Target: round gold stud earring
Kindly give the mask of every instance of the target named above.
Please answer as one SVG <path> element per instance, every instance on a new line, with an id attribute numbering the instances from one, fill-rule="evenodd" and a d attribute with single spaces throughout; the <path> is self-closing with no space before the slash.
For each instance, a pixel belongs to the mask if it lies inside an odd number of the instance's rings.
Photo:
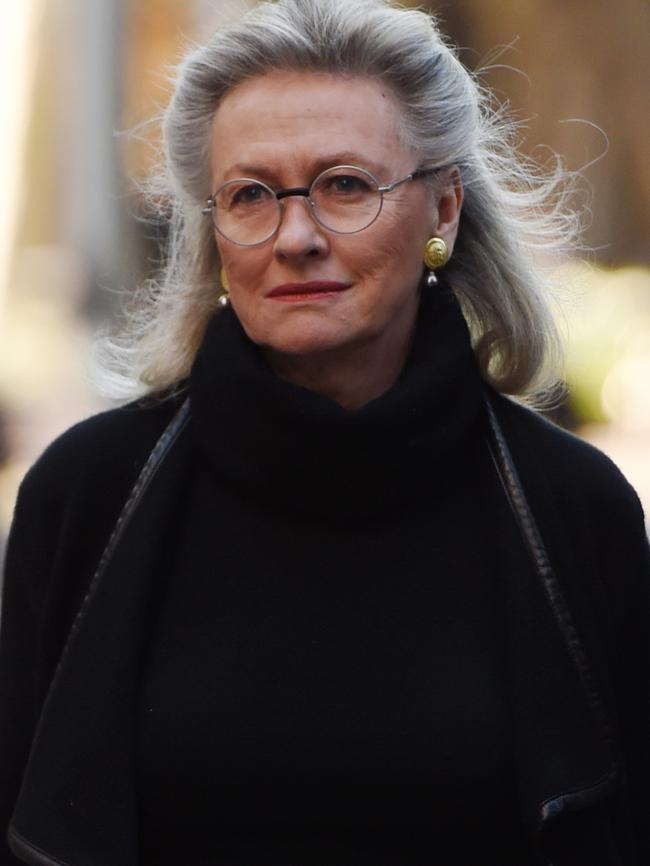
<path id="1" fill-rule="evenodd" d="M 224 307 L 228 306 L 230 300 L 229 295 L 229 288 L 230 288 L 224 266 L 220 268 L 220 279 L 222 290 L 217 299 L 217 302 L 220 307 Z"/>
<path id="2" fill-rule="evenodd" d="M 449 259 L 449 249 L 447 244 L 441 237 L 431 237 L 428 241 L 425 247 L 423 258 L 425 264 L 432 272 L 444 266 Z"/>

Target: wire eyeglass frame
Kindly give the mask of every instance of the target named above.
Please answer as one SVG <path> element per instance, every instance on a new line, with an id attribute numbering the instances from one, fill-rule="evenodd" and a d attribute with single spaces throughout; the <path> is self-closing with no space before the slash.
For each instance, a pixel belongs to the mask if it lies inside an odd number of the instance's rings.
<path id="1" fill-rule="evenodd" d="M 258 246 L 272 238 L 280 229 L 283 213 L 283 200 L 289 197 L 298 196 L 305 197 L 310 206 L 310 213 L 321 227 L 336 234 L 355 234 L 368 228 L 377 220 L 383 208 L 384 194 L 391 192 L 399 186 L 439 172 L 446 166 L 416 169 L 404 177 L 385 185 L 381 185 L 371 172 L 354 165 L 336 165 L 328 168 L 318 174 L 309 187 L 299 187 L 274 190 L 267 184 L 255 178 L 241 177 L 224 182 L 206 201 L 206 205 L 201 212 L 204 216 L 211 216 L 214 228 L 225 239 L 239 246 L 248 247 Z M 345 169 L 357 171 L 369 178 L 377 189 L 373 191 L 379 194 L 379 204 L 376 213 L 368 223 L 359 228 L 348 231 L 331 228 L 319 218 L 316 204 L 311 197 L 312 191 L 324 175 Z M 263 239 L 249 243 L 233 240 L 219 227 L 214 218 L 214 210 L 217 197 L 223 188 L 239 181 L 258 185 L 267 190 L 276 200 L 278 205 L 278 217 L 277 226 Z"/>

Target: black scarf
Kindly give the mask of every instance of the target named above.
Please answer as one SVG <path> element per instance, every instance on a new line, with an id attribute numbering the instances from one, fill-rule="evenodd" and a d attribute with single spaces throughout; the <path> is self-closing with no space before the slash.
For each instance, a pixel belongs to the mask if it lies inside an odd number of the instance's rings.
<path id="1" fill-rule="evenodd" d="M 265 362 L 259 350 L 250 341 L 230 308 L 212 320 L 191 373 L 191 392 L 194 424 L 199 443 L 220 479 L 265 500 L 322 513 L 376 513 L 420 495 L 453 454 L 463 449 L 481 414 L 481 386 L 467 327 L 454 294 L 449 289 L 424 289 L 410 357 L 395 386 L 359 410 L 345 410 L 330 399 L 279 379 Z"/>

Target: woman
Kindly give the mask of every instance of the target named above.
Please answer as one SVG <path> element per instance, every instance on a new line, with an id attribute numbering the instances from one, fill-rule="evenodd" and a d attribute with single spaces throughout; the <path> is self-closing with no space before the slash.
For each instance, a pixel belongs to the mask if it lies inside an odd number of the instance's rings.
<path id="1" fill-rule="evenodd" d="M 79 424 L 50 447 L 23 481 L 9 547 L 2 638 L 2 817 L 9 829 L 2 864 L 281 864 L 610 865 L 647 863 L 650 855 L 648 725 L 648 550 L 640 507 L 632 490 L 605 457 L 501 394 L 532 396 L 550 383 L 546 365 L 556 340 L 530 254 L 565 240 L 571 219 L 542 207 L 559 178 L 535 184 L 517 163 L 479 88 L 441 39 L 430 17 L 376 0 L 282 0 L 262 5 L 185 60 L 164 122 L 171 238 L 168 264 L 128 342 L 113 346 L 113 389 L 147 398 Z"/>

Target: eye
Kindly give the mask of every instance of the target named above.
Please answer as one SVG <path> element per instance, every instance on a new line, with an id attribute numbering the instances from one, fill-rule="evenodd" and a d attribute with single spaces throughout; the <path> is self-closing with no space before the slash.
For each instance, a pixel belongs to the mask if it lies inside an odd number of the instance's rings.
<path id="1" fill-rule="evenodd" d="M 269 190 L 259 184 L 250 184 L 240 187 L 233 192 L 231 199 L 232 205 L 245 205 L 258 203 L 267 200 L 270 196 Z"/>
<path id="2" fill-rule="evenodd" d="M 323 179 L 325 182 L 325 187 L 328 192 L 335 194 L 357 194 L 367 192 L 371 189 L 370 184 L 363 178 L 357 175 L 349 174 L 335 174 Z"/>

